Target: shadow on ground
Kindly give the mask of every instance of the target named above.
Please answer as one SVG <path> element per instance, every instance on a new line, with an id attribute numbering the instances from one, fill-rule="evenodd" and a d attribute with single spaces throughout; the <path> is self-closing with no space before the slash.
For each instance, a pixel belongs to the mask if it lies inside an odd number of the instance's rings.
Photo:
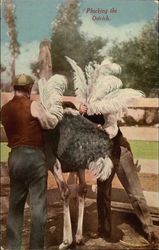
<path id="1" fill-rule="evenodd" d="M 85 208 L 84 221 L 83 232 L 85 240 L 83 246 L 74 246 L 71 248 L 76 249 L 86 250 L 93 249 L 91 250 L 110 249 L 159 249 L 158 247 L 151 248 L 147 243 L 143 236 L 140 222 L 138 220 L 134 214 L 115 211 L 112 211 L 112 238 L 110 241 L 106 241 L 101 238 L 95 239 L 91 239 L 90 236 L 91 233 L 97 233 L 97 216 L 96 199 L 86 199 L 86 204 Z M 48 217 L 46 229 L 46 249 L 51 250 L 58 249 L 58 245 L 62 242 L 63 226 L 63 211 L 61 202 L 55 202 L 53 206 L 48 206 Z M 30 221 L 30 217 L 29 208 L 25 208 L 25 215 L 23 235 L 23 250 L 28 250 L 29 240 Z M 78 211 L 76 198 L 71 203 L 71 214 L 73 234 L 75 235 L 77 224 L 77 215 Z M 3 248 L 6 249 L 6 214 L 3 214 L 1 224 L 1 240 Z M 159 237 L 159 225 L 154 225 L 154 229 L 156 233 Z"/>

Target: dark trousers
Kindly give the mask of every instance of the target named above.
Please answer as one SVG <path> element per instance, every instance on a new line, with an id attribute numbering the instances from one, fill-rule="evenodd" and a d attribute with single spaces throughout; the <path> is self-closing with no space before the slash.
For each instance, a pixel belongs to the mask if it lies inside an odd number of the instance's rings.
<path id="1" fill-rule="evenodd" d="M 114 166 L 112 170 L 111 174 L 107 180 L 103 182 L 98 180 L 97 181 L 97 202 L 98 220 L 98 232 L 103 234 L 107 236 L 110 236 L 111 230 L 111 191 L 112 181 L 114 177 L 116 169 L 118 166 L 121 153 L 120 144 L 121 132 L 119 131 L 116 137 L 112 139 L 113 143 L 112 155 L 111 159 L 113 163 Z"/>
<path id="2" fill-rule="evenodd" d="M 7 249 L 11 250 L 16 249 L 16 250 L 20 249 L 21 245 L 21 241 L 23 222 L 24 212 L 24 208 L 26 199 L 29 192 L 30 198 L 31 225 L 30 242 L 30 247 L 27 249 L 43 249 L 44 247 L 45 223 L 46 225 L 47 211 L 46 212 L 47 204 L 46 198 L 47 180 L 47 173 L 45 163 L 45 155 L 41 150 L 37 148 L 21 147 L 17 147 L 10 152 L 8 163 L 9 167 L 10 181 L 10 191 L 9 210 L 7 224 Z"/>
<path id="3" fill-rule="evenodd" d="M 104 182 L 97 180 L 97 202 L 98 220 L 98 232 L 103 234 L 106 236 L 110 236 L 111 230 L 111 225 L 112 227 L 111 220 L 111 184 L 115 173 L 114 169 L 113 169 L 110 177 L 105 181 Z"/>
<path id="4" fill-rule="evenodd" d="M 115 173 L 116 173 L 120 181 L 128 195 L 128 196 L 136 214 L 142 224 L 143 229 L 146 234 L 150 234 L 152 231 L 153 224 L 148 208 L 146 201 L 144 197 L 143 193 L 137 172 L 134 163 L 132 154 L 130 150 L 130 147 L 128 143 L 125 138 L 121 137 L 122 141 L 120 144 L 121 153 L 119 165 L 114 168 L 110 177 L 106 181 L 102 182 L 98 180 L 97 183 L 97 197 L 98 219 L 98 229 L 99 233 L 102 232 L 105 236 L 109 236 L 111 232 L 111 190 L 112 188 L 111 183 L 113 179 Z"/>

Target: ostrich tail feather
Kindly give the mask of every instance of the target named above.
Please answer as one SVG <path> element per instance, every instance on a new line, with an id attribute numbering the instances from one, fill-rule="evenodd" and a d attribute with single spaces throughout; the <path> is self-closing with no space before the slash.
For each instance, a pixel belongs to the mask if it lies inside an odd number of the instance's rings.
<path id="1" fill-rule="evenodd" d="M 109 157 L 105 157 L 105 158 L 100 157 L 97 161 L 94 161 L 90 162 L 89 167 L 88 167 L 91 172 L 93 173 L 94 177 L 102 181 L 105 181 L 110 176 L 112 168 L 113 168 L 113 164 Z"/>

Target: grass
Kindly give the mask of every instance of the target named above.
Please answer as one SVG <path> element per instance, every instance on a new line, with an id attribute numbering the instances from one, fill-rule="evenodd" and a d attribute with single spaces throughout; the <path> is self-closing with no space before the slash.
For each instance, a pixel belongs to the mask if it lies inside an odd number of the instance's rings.
<path id="1" fill-rule="evenodd" d="M 132 149 L 133 154 L 135 159 L 149 159 L 158 160 L 158 152 L 159 148 L 158 146 L 158 142 L 154 141 L 129 141 Z M 7 161 L 8 157 L 8 152 L 9 154 L 10 150 L 7 146 L 7 143 L 1 143 L 1 162 Z"/>
<path id="2" fill-rule="evenodd" d="M 131 145 L 132 151 L 134 155 L 135 159 L 145 159 L 154 160 L 158 160 L 159 156 L 158 155 L 159 149 L 159 145 L 157 141 L 141 141 L 135 140 L 137 141 L 129 141 L 130 145 Z"/>
<path id="3" fill-rule="evenodd" d="M 1 162 L 4 162 L 8 160 L 8 154 L 10 151 L 10 149 L 7 145 L 7 143 L 1 143 Z"/>

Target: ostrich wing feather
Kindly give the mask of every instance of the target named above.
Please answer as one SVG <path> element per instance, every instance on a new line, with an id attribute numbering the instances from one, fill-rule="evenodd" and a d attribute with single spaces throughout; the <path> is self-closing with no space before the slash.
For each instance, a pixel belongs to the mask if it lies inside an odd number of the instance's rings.
<path id="1" fill-rule="evenodd" d="M 71 66 L 74 71 L 74 83 L 75 93 L 78 98 L 81 102 L 86 102 L 87 94 L 87 85 L 85 76 L 83 71 L 82 70 L 77 64 L 74 60 L 66 56 L 65 56 L 67 60 Z"/>
<path id="2" fill-rule="evenodd" d="M 118 112 L 125 110 L 128 106 L 128 105 L 132 104 L 135 100 L 144 96 L 144 94 L 140 91 L 128 88 L 124 88 L 126 89 L 118 89 L 111 92 L 105 96 L 102 100 L 98 100 L 94 102 L 89 103 L 88 108 L 88 113 L 89 115 L 102 113 L 103 114 L 114 113 Z"/>

